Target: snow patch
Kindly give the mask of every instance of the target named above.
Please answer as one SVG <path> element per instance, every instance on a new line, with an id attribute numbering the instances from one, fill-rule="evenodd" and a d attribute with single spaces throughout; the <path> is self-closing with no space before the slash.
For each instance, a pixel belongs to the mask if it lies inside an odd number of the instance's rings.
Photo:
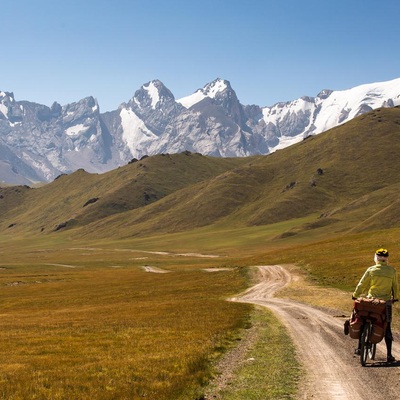
<path id="1" fill-rule="evenodd" d="M 193 94 L 177 100 L 177 102 L 181 104 L 186 108 L 188 109 L 205 98 L 206 96 L 203 92 L 202 90 L 198 90 Z"/>
<path id="2" fill-rule="evenodd" d="M 297 143 L 304 139 L 299 135 L 298 135 L 293 137 L 287 136 L 283 136 L 280 138 L 279 139 L 279 144 L 276 146 L 272 148 L 268 148 L 270 152 L 274 152 L 276 150 L 282 149 Z"/>
<path id="3" fill-rule="evenodd" d="M 3 104 L 0 103 L 0 111 L 6 118 L 8 114 L 8 107 Z"/>
<path id="4" fill-rule="evenodd" d="M 11 127 L 16 127 L 14 126 L 22 125 L 22 122 L 20 121 L 18 121 L 13 123 L 11 122 L 9 123 Z"/>
<path id="5" fill-rule="evenodd" d="M 157 88 L 154 84 L 154 82 L 151 82 L 147 85 L 149 86 L 143 86 L 143 87 L 148 93 L 152 101 L 151 105 L 153 109 L 155 109 L 157 104 L 160 100 L 159 92 Z"/>
<path id="6" fill-rule="evenodd" d="M 78 124 L 68 128 L 65 130 L 65 134 L 71 137 L 76 137 L 85 132 L 90 128 L 88 127 L 87 127 L 82 124 Z"/>
<path id="7" fill-rule="evenodd" d="M 205 88 L 197 90 L 194 94 L 187 96 L 177 100 L 177 102 L 181 104 L 188 109 L 205 98 L 208 97 L 214 99 L 218 93 L 222 92 L 227 88 L 227 84 L 222 80 L 218 80 L 208 85 Z"/>
<path id="8" fill-rule="evenodd" d="M 123 130 L 122 137 L 131 152 L 132 156 L 136 157 L 140 156 L 141 152 L 146 149 L 147 146 L 158 138 L 155 134 L 154 134 L 146 127 L 144 123 L 131 109 L 123 108 L 120 113 L 122 129 Z"/>

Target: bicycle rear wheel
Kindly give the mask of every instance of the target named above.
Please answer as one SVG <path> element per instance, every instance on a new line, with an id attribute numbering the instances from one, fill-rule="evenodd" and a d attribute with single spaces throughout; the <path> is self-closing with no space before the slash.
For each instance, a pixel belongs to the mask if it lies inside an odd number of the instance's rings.
<path id="1" fill-rule="evenodd" d="M 362 366 L 365 366 L 366 364 L 367 359 L 369 351 L 369 343 L 368 343 L 370 327 L 370 322 L 365 322 L 361 335 L 360 360 Z"/>
<path id="2" fill-rule="evenodd" d="M 376 344 L 374 343 L 375 344 L 370 344 L 370 347 L 368 352 L 368 356 L 370 360 L 375 360 L 376 350 Z"/>

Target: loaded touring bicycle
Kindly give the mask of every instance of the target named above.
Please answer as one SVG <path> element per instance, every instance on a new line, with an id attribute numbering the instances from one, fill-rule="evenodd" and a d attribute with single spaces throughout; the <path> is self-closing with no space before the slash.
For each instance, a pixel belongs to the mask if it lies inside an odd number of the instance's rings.
<path id="1" fill-rule="evenodd" d="M 354 301 L 354 307 L 350 318 L 345 323 L 345 334 L 349 334 L 352 339 L 358 339 L 359 343 L 360 361 L 362 366 L 366 366 L 367 360 L 374 360 L 376 352 L 376 345 L 384 338 L 387 324 L 387 303 L 385 300 L 365 298 L 359 298 Z"/>

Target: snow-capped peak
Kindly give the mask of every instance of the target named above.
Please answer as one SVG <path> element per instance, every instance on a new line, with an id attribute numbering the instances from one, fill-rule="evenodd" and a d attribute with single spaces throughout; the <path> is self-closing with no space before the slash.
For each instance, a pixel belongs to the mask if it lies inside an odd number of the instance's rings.
<path id="1" fill-rule="evenodd" d="M 328 90 L 321 91 L 316 98 L 306 97 L 285 103 L 279 103 L 271 107 L 264 107 L 262 111 L 264 123 L 268 126 L 278 127 L 281 135 L 277 136 L 280 144 L 271 146 L 269 150 L 273 151 L 295 143 L 310 135 L 315 135 L 342 124 L 364 113 L 380 107 L 392 107 L 400 105 L 400 78 L 389 81 L 361 85 L 345 90 L 336 91 Z"/>
<path id="2" fill-rule="evenodd" d="M 194 94 L 184 97 L 176 101 L 178 102 L 188 109 L 205 98 L 208 97 L 213 99 L 220 93 L 227 89 L 229 89 L 230 85 L 228 81 L 224 80 L 218 78 L 201 89 L 198 89 Z"/>
<path id="3" fill-rule="evenodd" d="M 14 93 L 12 92 L 6 92 L 0 91 L 0 100 L 5 99 L 10 100 L 8 101 L 13 102 L 15 101 L 14 97 Z"/>
<path id="4" fill-rule="evenodd" d="M 217 94 L 222 92 L 230 87 L 229 82 L 222 80 L 218 78 L 214 81 L 206 85 L 203 90 L 206 95 L 211 98 L 215 98 Z"/>
<path id="5" fill-rule="evenodd" d="M 15 102 L 14 98 L 14 94 L 12 93 L 0 91 L 0 113 L 4 115 L 4 117 L 8 118 L 9 107 Z"/>
<path id="6" fill-rule="evenodd" d="M 137 90 L 133 98 L 131 100 L 129 104 L 138 110 L 144 110 L 149 109 L 156 110 L 161 108 L 163 103 L 169 99 L 174 99 L 173 95 L 164 85 L 161 81 L 157 80 L 153 80 L 141 86 L 140 90 Z"/>

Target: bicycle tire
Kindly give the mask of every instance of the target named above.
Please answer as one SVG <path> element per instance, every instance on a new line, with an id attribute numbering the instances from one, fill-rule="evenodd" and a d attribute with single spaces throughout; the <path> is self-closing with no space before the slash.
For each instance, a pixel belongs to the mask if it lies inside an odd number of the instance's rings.
<path id="1" fill-rule="evenodd" d="M 376 343 L 372 343 L 370 348 L 369 351 L 368 355 L 370 360 L 375 360 L 376 350 Z"/>
<path id="2" fill-rule="evenodd" d="M 363 327 L 363 329 L 361 335 L 360 359 L 361 365 L 365 367 L 369 350 L 368 342 L 369 336 L 369 331 L 370 323 L 366 322 Z"/>

